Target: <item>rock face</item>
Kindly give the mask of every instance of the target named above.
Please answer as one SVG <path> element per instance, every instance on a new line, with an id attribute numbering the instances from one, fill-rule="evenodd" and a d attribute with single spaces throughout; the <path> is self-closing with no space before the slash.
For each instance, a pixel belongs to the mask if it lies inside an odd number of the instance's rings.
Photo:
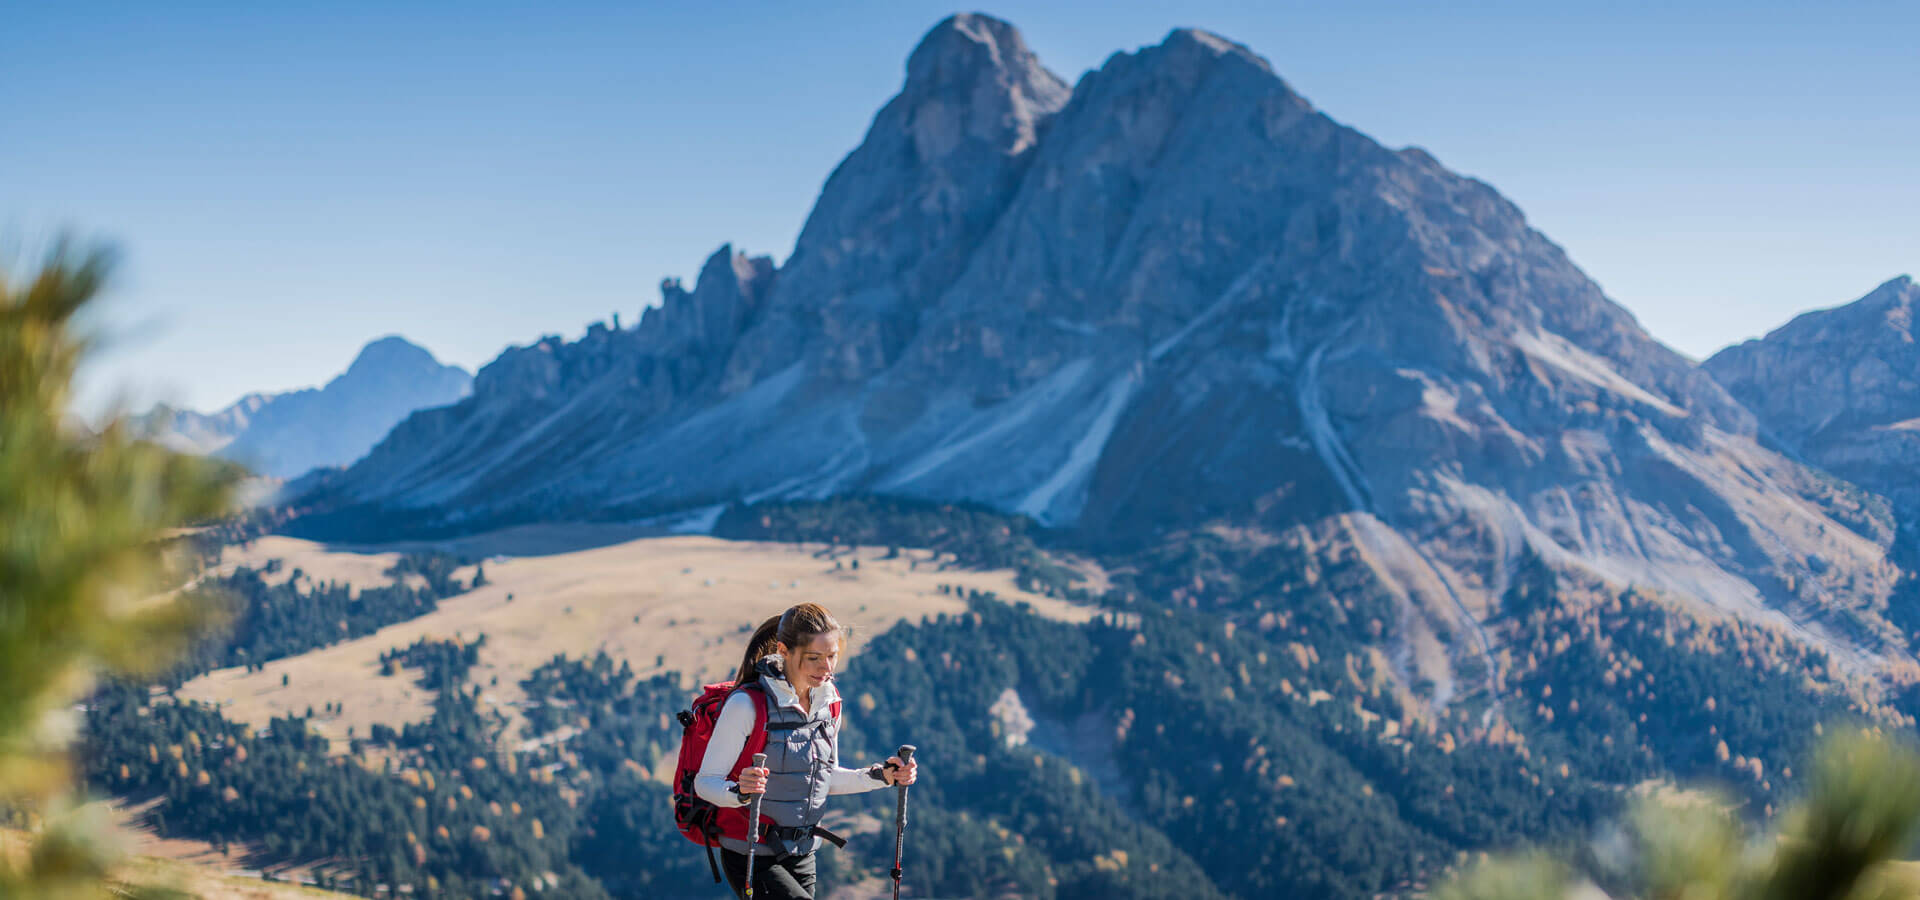
<path id="1" fill-rule="evenodd" d="M 1857 301 L 1837 308 L 1804 313 L 1761 339 L 1726 348 L 1709 359 L 1703 367 L 1758 416 L 1764 433 L 1807 461 L 1892 499 L 1909 522 L 1920 510 L 1920 382 L 1920 344 L 1916 344 L 1915 314 L 1920 305 L 1920 287 L 1907 275 L 1886 282 Z"/>
<path id="2" fill-rule="evenodd" d="M 1216 518 L 1279 528 L 1353 515 L 1372 554 L 1426 604 L 1476 621 L 1493 611 L 1524 554 L 1759 617 L 1819 607 L 1840 591 L 1868 602 L 1887 593 L 1889 528 L 1842 487 L 1761 446 L 1752 415 L 1703 371 L 1650 337 L 1491 186 L 1450 172 L 1420 149 L 1391 150 L 1314 109 L 1249 49 L 1204 31 L 1176 30 L 1157 46 L 1115 56 L 1068 92 L 1004 22 L 964 15 L 939 24 L 910 56 L 905 85 L 830 179 L 784 267 L 721 248 L 690 292 L 672 282 L 638 328 L 512 349 L 481 372 L 471 399 L 413 416 L 329 489 L 341 522 L 379 520 L 429 532 L 540 518 L 653 515 L 729 501 L 867 491 L 980 501 L 1115 542 Z"/>
<path id="3" fill-rule="evenodd" d="M 853 384 L 888 370 L 918 332 L 918 319 L 937 305 L 1004 212 L 1027 170 L 1047 122 L 1069 98 L 1069 88 L 1037 60 L 1011 25 L 988 17 L 963 14 L 937 26 L 910 55 L 903 90 L 880 110 L 864 141 L 831 175 L 771 293 L 765 314 L 740 339 L 720 387 L 725 394 L 739 394 L 801 360 L 813 374 Z"/>
<path id="4" fill-rule="evenodd" d="M 467 395 L 473 378 L 460 368 L 441 364 L 427 351 L 398 337 L 390 336 L 366 344 L 346 371 L 323 387 L 276 394 L 252 394 L 213 415 L 159 408 L 143 416 L 138 424 L 164 443 L 184 451 L 215 455 L 243 463 L 258 474 L 290 479 L 318 467 L 344 466 L 360 458 L 397 423 L 417 410 L 452 403 Z"/>

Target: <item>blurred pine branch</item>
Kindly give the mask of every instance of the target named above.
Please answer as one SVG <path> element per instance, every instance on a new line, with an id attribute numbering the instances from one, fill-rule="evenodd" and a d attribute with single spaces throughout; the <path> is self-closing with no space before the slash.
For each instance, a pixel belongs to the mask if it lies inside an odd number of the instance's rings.
<path id="1" fill-rule="evenodd" d="M 182 580 L 186 561 L 175 539 L 180 527 L 225 513 L 236 481 L 231 470 L 139 441 L 121 414 L 92 429 L 79 425 L 69 415 L 75 371 L 97 346 L 79 320 L 107 282 L 113 264 L 110 253 L 57 245 L 36 271 L 22 275 L 0 267 L 0 697 L 0 803 L 33 833 L 25 853 L 0 854 L 0 896 L 26 900 L 171 895 L 109 883 L 107 871 L 115 856 L 100 826 L 70 814 L 73 786 L 68 760 L 76 705 L 101 674 L 140 675 L 157 672 L 204 618 L 190 599 L 168 595 Z"/>
<path id="2" fill-rule="evenodd" d="M 1642 900 L 1889 900 L 1920 897 L 1920 876 L 1913 865 L 1900 862 L 1920 832 L 1920 750 L 1878 731 L 1843 731 L 1818 748 L 1806 797 L 1778 819 L 1773 832 L 1749 837 L 1728 802 L 1656 795 L 1642 799 L 1630 813 L 1621 840 L 1599 843 L 1590 861 L 1590 880 L 1577 876 L 1573 866 L 1539 854 L 1489 860 L 1458 874 L 1435 894 L 1439 900 L 1517 900 L 1521 898 L 1612 898 Z M 1611 894 L 1600 891 L 1599 884 L 1614 886 Z"/>

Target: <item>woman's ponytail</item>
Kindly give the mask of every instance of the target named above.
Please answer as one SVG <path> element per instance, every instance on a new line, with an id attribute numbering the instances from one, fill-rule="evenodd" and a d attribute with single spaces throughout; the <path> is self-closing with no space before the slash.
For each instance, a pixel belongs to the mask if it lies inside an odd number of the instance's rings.
<path id="1" fill-rule="evenodd" d="M 774 616 L 762 623 L 755 631 L 749 641 L 747 649 L 734 682 L 736 687 L 749 683 L 757 677 L 756 664 L 762 658 L 777 652 L 778 633 L 782 620 L 782 616 Z"/>
<path id="2" fill-rule="evenodd" d="M 736 687 L 749 683 L 759 676 L 755 666 L 761 658 L 779 653 L 779 644 L 784 643 L 790 648 L 803 647 L 820 634 L 838 633 L 842 646 L 850 635 L 823 606 L 813 603 L 804 603 L 789 608 L 781 615 L 770 618 L 761 624 L 752 635 L 734 683 Z"/>

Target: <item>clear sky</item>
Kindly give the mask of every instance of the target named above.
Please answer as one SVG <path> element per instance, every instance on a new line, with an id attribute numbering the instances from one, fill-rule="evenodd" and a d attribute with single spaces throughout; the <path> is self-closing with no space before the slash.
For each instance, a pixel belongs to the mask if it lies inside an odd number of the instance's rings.
<path id="1" fill-rule="evenodd" d="M 617 311 L 629 325 L 666 275 L 689 278 L 722 242 L 784 260 L 824 179 L 899 85 L 910 48 L 954 6 L 912 0 L 864 3 L 452 4 L 171 4 L 15 3 L 0 8 L 0 251 L 19 256 L 57 230 L 116 243 L 124 258 L 105 324 L 116 337 L 110 357 L 89 374 L 90 404 L 115 391 L 212 410 L 251 390 L 282 390 L 324 382 L 370 338 L 398 332 L 468 370 L 545 333 L 573 336 Z M 1112 2 L 1000 3 L 981 10 L 1013 21 L 1048 66 L 1071 82 L 1114 52 L 1156 43 L 1174 26 L 1206 27 L 1250 46 L 1321 110 L 1393 147 L 1416 144 L 1503 192 L 1657 337 L 1695 358 L 1773 328 L 1801 310 L 1849 302 L 1888 278 L 1920 268 L 1920 3 L 1318 3 Z"/>

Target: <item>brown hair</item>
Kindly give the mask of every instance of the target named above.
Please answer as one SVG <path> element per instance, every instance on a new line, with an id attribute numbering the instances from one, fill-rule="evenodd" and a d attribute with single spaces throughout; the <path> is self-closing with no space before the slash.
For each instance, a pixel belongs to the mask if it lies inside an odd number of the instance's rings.
<path id="1" fill-rule="evenodd" d="M 823 606 L 813 603 L 804 603 L 789 608 L 781 615 L 769 618 L 758 627 L 751 637 L 734 683 L 738 685 L 745 684 L 757 677 L 756 664 L 762 658 L 777 653 L 777 643 L 783 643 L 791 650 L 808 644 L 817 636 L 841 630 L 843 643 L 846 635 L 837 621 Z"/>

